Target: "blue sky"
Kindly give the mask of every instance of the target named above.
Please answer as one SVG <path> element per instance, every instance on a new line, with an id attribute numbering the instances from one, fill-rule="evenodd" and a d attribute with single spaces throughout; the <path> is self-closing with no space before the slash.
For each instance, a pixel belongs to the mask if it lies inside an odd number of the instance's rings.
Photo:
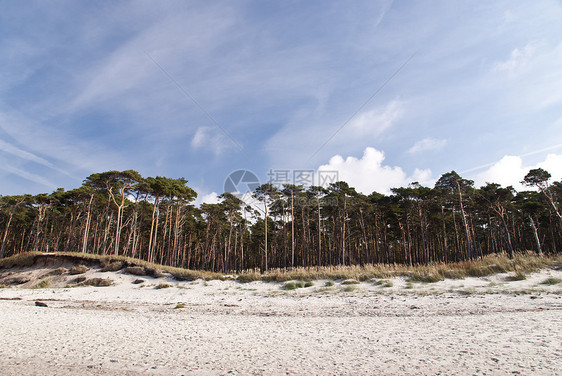
<path id="1" fill-rule="evenodd" d="M 539 166 L 548 169 L 558 181 L 562 174 L 562 1 L 235 1 L 0 1 L 0 194 L 52 192 L 56 187 L 75 188 L 93 171 L 135 169 L 145 176 L 186 177 L 202 198 L 209 200 L 222 191 L 225 178 L 234 170 L 249 169 L 266 182 L 268 170 L 338 170 L 339 177 L 366 194 L 417 181 L 430 185 L 442 174 L 453 169 L 480 184 L 489 181 L 515 185 L 529 169 Z"/>

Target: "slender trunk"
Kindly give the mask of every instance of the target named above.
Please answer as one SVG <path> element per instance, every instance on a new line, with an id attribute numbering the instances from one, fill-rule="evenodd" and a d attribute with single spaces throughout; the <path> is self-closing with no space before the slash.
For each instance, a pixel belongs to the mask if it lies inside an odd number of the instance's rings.
<path id="1" fill-rule="evenodd" d="M 0 258 L 3 258 L 4 256 L 6 246 L 6 242 L 9 231 L 10 226 L 13 216 L 13 212 L 10 212 L 9 216 L 5 229 L 2 239 L 2 244 L 0 250 Z"/>
<path id="2" fill-rule="evenodd" d="M 344 204 L 343 215 L 342 234 L 342 250 L 341 254 L 342 260 L 342 265 L 345 265 L 345 259 L 346 239 L 346 205 L 347 201 L 344 195 Z"/>
<path id="3" fill-rule="evenodd" d="M 268 269 L 268 223 L 267 202 L 267 194 L 268 193 L 264 192 L 264 214 L 265 212 L 264 221 L 265 232 L 264 239 L 265 240 L 264 247 L 265 267 L 265 271 L 269 270 Z"/>
<path id="4" fill-rule="evenodd" d="M 537 246 L 537 252 L 539 256 L 542 256 L 543 254 L 540 239 L 538 235 L 537 226 L 536 227 L 535 222 L 530 214 L 529 216 L 528 216 L 528 217 L 530 221 L 534 236 Z"/>
<path id="5" fill-rule="evenodd" d="M 444 206 L 441 206 L 441 212 L 442 226 L 443 246 L 443 253 L 442 257 L 444 262 L 447 262 L 447 255 L 448 249 L 447 238 L 446 225 L 444 211 Z"/>
<path id="6" fill-rule="evenodd" d="M 224 269 L 224 273 L 226 273 L 229 267 L 229 259 L 231 251 L 231 243 L 233 228 L 233 221 L 234 213 L 235 212 L 231 211 L 229 216 L 230 222 L 229 234 L 228 237 L 226 250 L 225 254 Z"/>
<path id="7" fill-rule="evenodd" d="M 459 196 L 459 200 L 463 225 L 465 229 L 466 243 L 467 258 L 472 260 L 472 254 L 471 243 L 467 221 L 462 198 L 462 194 L 460 184 L 457 180 L 457 184 Z"/>
<path id="8" fill-rule="evenodd" d="M 88 205 L 86 221 L 85 226 L 82 243 L 82 253 L 86 253 L 86 251 L 88 239 L 90 227 L 91 217 L 91 207 L 93 200 L 94 196 L 93 192 L 90 196 L 90 199 Z"/>
<path id="9" fill-rule="evenodd" d="M 159 200 L 159 196 L 155 196 L 155 201 L 153 205 L 153 208 L 151 220 L 151 224 L 149 241 L 148 254 L 148 259 L 149 263 L 154 261 L 153 243 L 155 242 L 154 233 L 154 227 L 156 214 L 158 210 Z"/>
<path id="10" fill-rule="evenodd" d="M 294 224 L 295 220 L 294 211 L 294 193 L 291 189 L 291 269 L 295 268 L 294 267 L 295 246 L 295 228 Z"/>
<path id="11" fill-rule="evenodd" d="M 321 257 L 322 244 L 321 239 L 321 215 L 320 202 L 319 197 L 317 197 L 317 201 L 318 219 L 318 266 L 317 268 L 319 271 L 321 264 L 322 266 Z"/>
<path id="12" fill-rule="evenodd" d="M 512 258 L 514 257 L 514 253 L 511 241 L 510 231 L 509 230 L 507 224 L 505 220 L 504 215 L 501 215 L 500 217 L 503 225 L 506 236 L 509 254 L 509 257 Z"/>

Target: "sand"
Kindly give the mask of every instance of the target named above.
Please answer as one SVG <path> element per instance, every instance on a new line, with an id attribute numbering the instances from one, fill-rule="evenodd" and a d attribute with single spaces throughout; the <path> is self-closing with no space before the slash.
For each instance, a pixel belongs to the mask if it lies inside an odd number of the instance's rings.
<path id="1" fill-rule="evenodd" d="M 0 288 L 0 375 L 515 375 L 557 375 L 562 369 L 562 284 L 550 286 L 540 284 L 548 277 L 562 278 L 562 271 L 548 270 L 533 274 L 523 281 L 508 281 L 507 273 L 480 279 L 449 280 L 428 284 L 409 284 L 402 278 L 393 278 L 391 288 L 365 281 L 360 284 L 325 286 L 327 281 L 315 281 L 312 287 L 285 292 L 280 283 L 221 281 L 178 282 L 168 278 L 139 277 L 146 281 L 140 285 L 131 283 L 138 277 L 115 272 L 102 273 L 99 269 L 90 269 L 85 276 L 108 278 L 114 282 L 110 287 L 28 288 L 52 267 L 15 270 L 11 276 L 27 275 L 31 282 L 20 287 Z M 47 307 L 35 306 L 36 301 L 45 303 Z"/>

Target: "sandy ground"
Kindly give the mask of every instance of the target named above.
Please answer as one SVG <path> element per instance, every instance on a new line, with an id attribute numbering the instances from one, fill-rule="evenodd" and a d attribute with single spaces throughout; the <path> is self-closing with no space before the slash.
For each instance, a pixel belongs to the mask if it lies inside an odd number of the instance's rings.
<path id="1" fill-rule="evenodd" d="M 561 375 L 562 368 L 562 284 L 550 286 L 540 283 L 549 277 L 562 278 L 562 271 L 548 270 L 530 275 L 524 281 L 509 281 L 507 273 L 481 279 L 448 280 L 432 284 L 410 283 L 401 278 L 391 279 L 392 286 L 367 282 L 356 285 L 343 285 L 339 280 L 332 286 L 326 286 L 326 281 L 315 281 L 314 286 L 286 292 L 279 283 L 220 281 L 177 282 L 167 278 L 137 277 L 116 272 L 103 273 L 98 269 L 90 269 L 85 276 L 109 278 L 114 282 L 110 287 L 29 288 L 53 268 L 34 268 L 0 273 L 0 280 L 25 275 L 31 280 L 20 287 L 0 288 L 0 375 L 518 375 Z M 62 284 L 64 276 L 51 278 L 53 285 Z M 48 307 L 35 306 L 36 301 L 44 302 Z M 131 283 L 138 278 L 145 280 L 140 284 Z M 171 287 L 158 288 L 163 283 Z"/>

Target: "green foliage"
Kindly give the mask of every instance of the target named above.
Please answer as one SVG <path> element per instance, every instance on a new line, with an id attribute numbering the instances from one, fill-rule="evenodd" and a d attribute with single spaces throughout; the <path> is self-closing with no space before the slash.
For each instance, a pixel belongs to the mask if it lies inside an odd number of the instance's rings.
<path id="1" fill-rule="evenodd" d="M 436 272 L 431 272 L 417 271 L 413 273 L 412 274 L 410 278 L 411 281 L 427 283 L 433 283 L 438 282 L 444 280 L 444 277 L 440 274 Z"/>
<path id="2" fill-rule="evenodd" d="M 300 280 L 296 281 L 286 282 L 282 289 L 289 290 L 294 290 L 300 288 L 305 288 L 310 287 L 315 285 L 312 281 L 305 281 Z"/>
<path id="3" fill-rule="evenodd" d="M 224 274 L 242 271 L 236 280 L 243 282 L 258 280 L 283 282 L 321 279 L 366 281 L 418 274 L 420 279 L 459 278 L 520 270 L 525 273 L 551 262 L 531 259 L 524 251 L 532 248 L 538 255 L 558 253 L 558 223 L 552 220 L 557 215 L 562 193 L 562 182 L 549 183 L 550 173 L 541 169 L 533 169 L 524 178 L 525 185 L 536 187 L 540 191 L 516 192 L 511 188 L 492 183 L 480 188 L 454 171 L 443 174 L 432 189 L 413 182 L 409 187 L 394 188 L 391 195 L 372 193 L 364 196 L 345 182 L 336 182 L 325 188 L 288 185 L 279 189 L 270 184 L 261 185 L 254 193 L 263 200 L 259 208 L 269 215 L 253 210 L 231 193 L 220 194 L 221 202 L 194 207 L 191 203 L 196 196 L 185 178 L 143 177 L 135 170 L 107 171 L 90 175 L 81 187 L 68 191 L 58 189 L 50 194 L 0 196 L 0 224 L 6 236 L 0 247 L 0 267 L 29 266 L 44 256 L 25 252 L 46 249 L 57 250 L 74 248 L 83 253 L 75 253 L 71 261 L 66 254 L 56 252 L 55 261 L 69 261 L 92 268 L 99 264 L 103 271 L 116 271 L 124 268 L 137 275 L 148 275 L 156 278 L 172 274 L 177 280 L 226 279 Z M 456 263 L 446 267 L 435 263 L 439 260 L 466 260 L 466 267 Z M 512 258 L 488 256 L 499 250 L 507 250 Z M 487 240 L 491 233 L 497 240 L 492 247 Z M 289 252 L 294 241 L 296 253 L 294 259 Z M 3 258 L 24 251 L 24 256 Z"/>
<path id="4" fill-rule="evenodd" d="M 562 279 L 551 277 L 546 279 L 540 284 L 549 285 L 554 285 L 562 283 Z"/>
<path id="5" fill-rule="evenodd" d="M 157 285 L 156 284 L 155 289 L 162 289 L 169 288 L 173 287 L 173 285 L 165 283 L 161 283 Z"/>
<path id="6" fill-rule="evenodd" d="M 50 285 L 50 281 L 49 279 L 45 279 L 33 287 L 33 288 L 37 289 L 48 288 Z"/>
<path id="7" fill-rule="evenodd" d="M 298 288 L 299 287 L 296 282 L 287 282 L 283 287 L 283 289 L 288 290 L 294 290 Z"/>
<path id="8" fill-rule="evenodd" d="M 329 287 L 334 286 L 334 282 L 332 281 L 327 281 L 325 284 L 326 287 Z"/>

